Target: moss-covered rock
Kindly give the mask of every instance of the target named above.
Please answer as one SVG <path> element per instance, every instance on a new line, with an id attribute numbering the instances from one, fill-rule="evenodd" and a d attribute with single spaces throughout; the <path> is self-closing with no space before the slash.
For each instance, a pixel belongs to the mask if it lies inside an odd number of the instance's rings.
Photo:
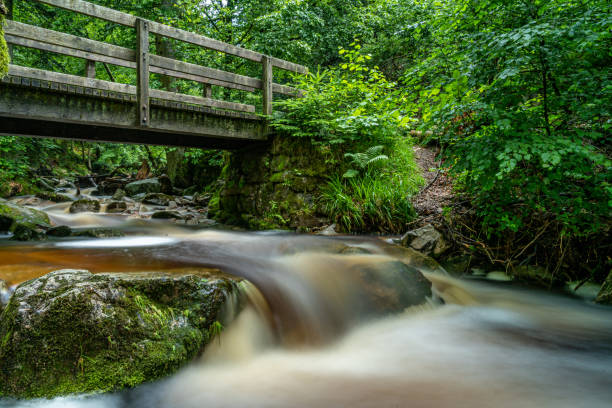
<path id="1" fill-rule="evenodd" d="M 228 297 L 237 287 L 235 282 L 224 277 L 181 276 L 157 274 L 137 275 L 110 274 L 94 275 L 87 271 L 63 270 L 21 284 L 0 316 L 0 395 L 22 398 L 37 397 L 51 397 L 68 394 L 111 391 L 133 386 L 171 374 L 190 361 L 201 352 L 219 326 L 218 314 Z"/>
<path id="2" fill-rule="evenodd" d="M 69 209 L 70 213 L 93 212 L 99 212 L 101 207 L 100 202 L 96 200 L 81 199 L 81 200 L 74 201 L 71 205 Z"/>
<path id="3" fill-rule="evenodd" d="M 70 197 L 64 194 L 53 192 L 44 191 L 36 194 L 36 197 L 40 198 L 40 199 L 59 203 L 60 202 L 69 202 L 74 200 Z"/>
<path id="4" fill-rule="evenodd" d="M 43 239 L 45 230 L 51 227 L 49 218 L 44 212 L 37 210 L 20 206 L 0 198 L 0 232 L 12 232 L 14 235 L 14 239 L 24 241 L 35 239 Z"/>

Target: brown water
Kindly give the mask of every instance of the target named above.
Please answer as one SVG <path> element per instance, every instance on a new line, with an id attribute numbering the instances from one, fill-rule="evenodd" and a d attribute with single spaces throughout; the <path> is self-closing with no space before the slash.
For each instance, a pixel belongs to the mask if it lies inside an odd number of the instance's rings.
<path id="1" fill-rule="evenodd" d="M 0 278 L 15 284 L 60 268 L 84 268 L 93 272 L 168 271 L 179 273 L 218 270 L 244 277 L 243 295 L 251 301 L 215 341 L 209 345 L 202 358 L 169 379 L 117 394 L 64 398 L 48 401 L 0 401 L 0 407 L 241 407 L 608 407 L 612 406 L 612 311 L 580 301 L 496 284 L 452 279 L 421 256 L 374 238 L 330 238 L 278 234 L 188 230 L 169 225 L 85 214 L 70 219 L 73 225 L 107 226 L 109 222 L 126 228 L 127 238 L 19 245 L 6 243 L 0 247 Z M 377 312 L 378 305 L 365 300 L 374 283 L 394 278 L 398 261 L 422 271 L 432 281 L 437 295 L 427 303 L 389 316 Z M 393 294 L 382 291 L 379 297 L 391 301 Z M 397 287 L 400 292 L 411 288 Z"/>

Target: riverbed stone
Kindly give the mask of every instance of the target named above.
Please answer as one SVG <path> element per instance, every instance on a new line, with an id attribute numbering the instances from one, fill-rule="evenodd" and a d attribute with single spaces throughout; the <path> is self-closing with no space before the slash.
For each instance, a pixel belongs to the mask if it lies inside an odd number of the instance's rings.
<path id="1" fill-rule="evenodd" d="M 402 245 L 412 248 L 425 254 L 425 255 L 437 257 L 441 255 L 449 249 L 449 246 L 441 233 L 435 229 L 434 225 L 428 224 L 420 228 L 407 232 L 401 239 Z"/>
<path id="2" fill-rule="evenodd" d="M 198 356 L 220 327 L 218 321 L 222 307 L 230 295 L 236 291 L 237 283 L 229 278 L 212 275 L 118 274 L 106 274 L 94 275 L 84 270 L 60 270 L 24 283 L 18 286 L 5 309 L 0 316 L 0 395 L 21 398 L 41 397 L 46 398 L 77 393 L 108 392 L 134 386 L 169 375 Z"/>
<path id="3" fill-rule="evenodd" d="M 51 237 L 62 238 L 70 236 L 72 234 L 72 230 L 70 227 L 66 226 L 58 226 L 50 229 L 46 232 L 47 236 Z"/>
<path id="4" fill-rule="evenodd" d="M 123 201 L 113 201 L 107 205 L 106 210 L 107 213 L 121 213 L 127 210 L 127 203 Z"/>
<path id="5" fill-rule="evenodd" d="M 45 235 L 45 230 L 51 227 L 49 218 L 44 212 L 34 209 L 25 207 L 15 204 L 0 198 L 0 232 L 13 232 L 13 239 L 23 241 L 38 239 L 44 239 Z"/>
<path id="6" fill-rule="evenodd" d="M 114 193 L 112 197 L 112 200 L 115 201 L 119 201 L 123 200 L 126 196 L 126 194 L 124 190 L 120 188 L 118 188 Z"/>
<path id="7" fill-rule="evenodd" d="M 69 210 L 72 214 L 76 213 L 87 212 L 100 212 L 100 202 L 96 200 L 81 199 L 76 201 L 72 203 Z"/>
<path id="8" fill-rule="evenodd" d="M 40 192 L 36 194 L 36 198 L 37 197 L 41 199 L 58 203 L 61 202 L 68 202 L 73 201 L 73 199 L 67 195 L 61 193 L 55 192 Z"/>
<path id="9" fill-rule="evenodd" d="M 153 219 L 169 219 L 182 220 L 186 218 L 178 212 L 176 211 L 159 211 L 154 213 L 151 217 Z"/>
<path id="10" fill-rule="evenodd" d="M 143 203 L 148 204 L 160 206 L 166 206 L 168 205 L 170 201 L 172 201 L 173 197 L 165 194 L 159 193 L 151 193 L 146 195 L 142 201 Z"/>

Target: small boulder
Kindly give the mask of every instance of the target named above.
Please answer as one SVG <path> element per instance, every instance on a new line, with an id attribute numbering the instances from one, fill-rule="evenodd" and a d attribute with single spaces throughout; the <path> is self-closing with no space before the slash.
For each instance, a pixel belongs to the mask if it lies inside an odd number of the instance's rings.
<path id="1" fill-rule="evenodd" d="M 100 202 L 96 200 L 92 200 L 82 199 L 83 200 L 78 200 L 72 203 L 69 210 L 71 213 L 92 212 L 100 212 Z"/>
<path id="2" fill-rule="evenodd" d="M 73 201 L 73 199 L 67 195 L 55 192 L 40 192 L 36 194 L 36 197 L 41 198 L 39 199 L 55 202 L 57 203 L 62 202 L 68 202 Z"/>
<path id="3" fill-rule="evenodd" d="M 107 213 L 121 213 L 126 211 L 127 209 L 127 203 L 122 201 L 113 201 L 107 205 L 106 210 Z"/>
<path id="4" fill-rule="evenodd" d="M 333 236 L 338 235 L 340 234 L 336 231 L 337 225 L 336 224 L 332 224 L 330 225 L 321 231 L 316 234 L 318 235 L 329 236 Z"/>
<path id="5" fill-rule="evenodd" d="M 4 308 L 8 303 L 10 299 L 11 294 L 12 294 L 8 285 L 5 281 L 0 279 L 0 314 Z"/>
<path id="6" fill-rule="evenodd" d="M 112 200 L 115 201 L 119 201 L 123 200 L 126 196 L 126 194 L 124 190 L 120 188 L 118 188 L 114 193 L 112 197 Z"/>
<path id="7" fill-rule="evenodd" d="M 172 187 L 169 179 L 166 177 L 161 176 L 161 177 L 142 180 L 133 182 L 126 185 L 125 188 L 126 193 L 130 196 L 135 196 L 139 194 L 146 193 L 157 193 L 172 194 Z"/>
<path id="8" fill-rule="evenodd" d="M 0 198 L 0 232 L 13 232 L 13 239 L 24 241 L 36 239 L 44 239 L 45 236 L 44 231 L 51 227 L 48 216 L 44 212 L 30 208 L 23 207 Z"/>
<path id="9" fill-rule="evenodd" d="M 194 195 L 192 200 L 195 205 L 201 207 L 207 207 L 212 197 L 212 195 L 208 193 L 203 193 L 201 194 L 196 194 Z"/>
<path id="10" fill-rule="evenodd" d="M 72 234 L 72 230 L 70 227 L 66 226 L 59 226 L 49 229 L 46 233 L 46 235 L 50 237 L 62 238 L 70 236 Z"/>
<path id="11" fill-rule="evenodd" d="M 88 229 L 73 231 L 72 236 L 76 237 L 97 238 L 113 238 L 126 236 L 122 231 L 109 228 L 88 228 Z"/>
<path id="12" fill-rule="evenodd" d="M 170 196 L 162 193 L 151 193 L 146 195 L 142 201 L 143 203 L 148 204 L 160 206 L 168 206 L 169 202 L 174 198 Z"/>
<path id="13" fill-rule="evenodd" d="M 216 332 L 218 316 L 222 307 L 237 287 L 236 282 L 225 277 L 192 275 L 136 274 L 103 274 L 95 275 L 83 270 L 61 270 L 27 282 L 18 286 L 0 318 L 0 359 L 2 366 L 0 373 L 0 396 L 21 398 L 45 398 L 78 393 L 109 392 L 155 380 L 173 373 L 197 357 Z"/>
<path id="14" fill-rule="evenodd" d="M 181 214 L 175 211 L 159 211 L 154 213 L 151 217 L 153 219 L 170 219 L 183 220 L 184 218 Z"/>
<path id="15" fill-rule="evenodd" d="M 437 257 L 441 255 L 449 249 L 450 247 L 445 240 L 442 234 L 438 231 L 430 224 L 423 227 L 407 232 L 401 239 L 401 243 L 403 246 L 410 247 L 429 256 L 430 255 Z"/>

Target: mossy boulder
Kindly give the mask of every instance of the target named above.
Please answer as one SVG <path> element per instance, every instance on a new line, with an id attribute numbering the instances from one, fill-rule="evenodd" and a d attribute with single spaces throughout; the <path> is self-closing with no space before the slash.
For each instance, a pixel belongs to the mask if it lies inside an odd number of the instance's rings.
<path id="1" fill-rule="evenodd" d="M 147 179 L 133 182 L 125 185 L 125 190 L 127 194 L 131 197 L 135 196 L 139 194 L 157 193 L 172 194 L 173 191 L 171 183 L 167 176 L 159 176 L 161 177 Z"/>
<path id="2" fill-rule="evenodd" d="M 70 213 L 93 212 L 99 212 L 101 207 L 100 202 L 96 200 L 81 199 L 76 201 L 72 203 L 69 209 Z"/>
<path id="3" fill-rule="evenodd" d="M 123 201 L 113 201 L 107 205 L 106 210 L 107 213 L 121 213 L 126 211 L 127 209 L 127 203 Z"/>
<path id="4" fill-rule="evenodd" d="M 219 327 L 218 316 L 229 295 L 237 289 L 236 282 L 225 277 L 190 275 L 138 274 L 105 274 L 95 275 L 83 270 L 61 270 L 21 284 L 0 316 L 0 395 L 20 398 L 49 397 L 79 393 L 106 392 L 134 386 L 169 375 L 199 355 Z"/>
<path id="5" fill-rule="evenodd" d="M 51 226 L 48 216 L 43 212 L 38 210 L 20 206 L 0 198 L 0 232 L 12 232 L 15 239 L 24 241 L 27 240 L 44 238 L 44 231 Z"/>
<path id="6" fill-rule="evenodd" d="M 150 193 L 145 196 L 142 202 L 146 204 L 148 204 L 160 206 L 166 206 L 170 203 L 169 202 L 173 200 L 173 197 L 165 194 L 159 193 Z"/>
<path id="7" fill-rule="evenodd" d="M 38 193 L 35 196 L 41 199 L 58 203 L 61 202 L 68 202 L 73 201 L 73 199 L 67 195 L 59 193 L 53 192 L 42 191 Z"/>

